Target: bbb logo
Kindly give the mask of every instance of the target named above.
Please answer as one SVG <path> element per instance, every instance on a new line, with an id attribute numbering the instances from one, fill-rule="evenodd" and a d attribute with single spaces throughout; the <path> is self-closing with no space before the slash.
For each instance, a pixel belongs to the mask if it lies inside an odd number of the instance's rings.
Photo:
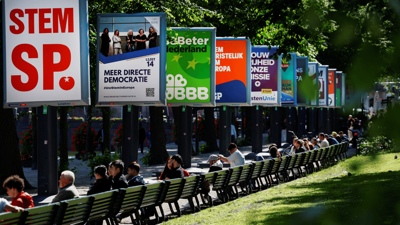
<path id="1" fill-rule="evenodd" d="M 216 92 L 215 95 L 216 100 L 220 100 L 222 97 L 222 93 L 220 92 Z"/>
<path id="2" fill-rule="evenodd" d="M 167 81 L 166 96 L 167 100 L 171 100 L 175 98 L 177 100 L 182 100 L 186 99 L 191 100 L 199 99 L 202 100 L 206 100 L 209 98 L 208 89 L 207 87 L 186 87 L 187 83 L 187 81 L 180 73 L 175 76 L 171 74 L 167 74 Z"/>

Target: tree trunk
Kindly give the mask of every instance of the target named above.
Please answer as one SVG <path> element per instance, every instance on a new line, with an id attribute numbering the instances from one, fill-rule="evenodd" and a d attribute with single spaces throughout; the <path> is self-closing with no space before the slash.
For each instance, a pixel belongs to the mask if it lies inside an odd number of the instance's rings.
<path id="1" fill-rule="evenodd" d="M 217 136 L 215 131 L 214 114 L 214 108 L 212 107 L 206 107 L 205 110 L 205 140 L 211 152 L 220 150 L 219 149 L 217 143 Z"/>
<path id="2" fill-rule="evenodd" d="M 85 159 L 89 158 L 87 157 L 91 157 L 93 158 L 94 151 L 91 147 L 92 145 L 91 140 L 92 142 L 91 132 L 92 126 L 91 128 L 92 114 L 92 108 L 89 104 L 88 108 L 87 113 L 86 123 L 87 121 L 87 129 L 86 138 L 85 155 Z"/>
<path id="3" fill-rule="evenodd" d="M 2 146 L 0 149 L 0 169 L 1 173 L 0 178 L 0 184 L 2 184 L 6 178 L 12 175 L 18 175 L 22 178 L 24 178 L 25 184 L 25 189 L 31 189 L 33 188 L 30 183 L 26 179 L 22 167 L 20 154 L 19 150 L 18 137 L 16 127 L 15 120 L 12 109 L 6 109 L 0 106 L 0 122 L 1 126 L 0 133 L 0 139 Z M 4 99 L 3 92 L 4 84 L 2 79 L 0 79 L 0 99 Z M 0 54 L 0 73 L 4 78 L 3 69 L 3 54 Z M 5 188 L 4 190 L 1 185 L 0 193 L 5 193 Z M 0 35 L 2 38 L 3 31 L 0 27 Z M 3 46 L 2 39 L 0 39 L 0 46 Z M 0 4 L 0 11 L 2 11 L 2 4 Z"/>
<path id="4" fill-rule="evenodd" d="M 251 143 L 252 139 L 252 107 L 245 107 L 245 140 L 250 143 Z"/>
<path id="5" fill-rule="evenodd" d="M 59 113 L 60 115 L 60 126 L 59 124 L 60 130 L 60 141 L 59 145 L 60 159 L 60 166 L 59 173 L 60 173 L 65 170 L 69 170 L 68 151 L 68 120 L 67 122 L 68 107 L 60 107 Z"/>
<path id="6" fill-rule="evenodd" d="M 176 134 L 176 141 L 174 142 L 178 143 L 178 154 L 182 154 L 181 153 L 179 146 L 179 142 L 180 126 L 180 116 L 179 116 L 182 109 L 182 107 L 172 107 L 173 113 L 174 123 L 177 136 Z"/>
<path id="7" fill-rule="evenodd" d="M 110 120 L 111 114 L 111 109 L 108 107 L 104 107 L 103 109 L 102 107 L 103 123 L 104 141 L 105 150 L 106 148 L 111 153 L 110 145 L 111 143 L 111 124 Z"/>
<path id="8" fill-rule="evenodd" d="M 150 150 L 151 158 L 150 165 L 161 164 L 165 163 L 167 159 L 169 156 L 166 147 L 165 137 L 164 126 L 162 107 L 157 107 L 151 106 L 150 109 L 150 122 L 151 146 Z"/>

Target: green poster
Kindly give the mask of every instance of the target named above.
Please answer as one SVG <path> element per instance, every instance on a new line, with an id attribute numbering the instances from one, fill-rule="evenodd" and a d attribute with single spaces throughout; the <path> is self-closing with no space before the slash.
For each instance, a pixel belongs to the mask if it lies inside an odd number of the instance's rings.
<path id="1" fill-rule="evenodd" d="M 211 30 L 206 28 L 199 30 L 193 28 L 189 29 L 173 29 L 173 37 L 167 43 L 167 89 L 166 97 L 168 103 L 174 103 L 191 105 L 192 104 L 215 104 L 215 80 L 214 70 L 215 66 L 215 27 Z"/>

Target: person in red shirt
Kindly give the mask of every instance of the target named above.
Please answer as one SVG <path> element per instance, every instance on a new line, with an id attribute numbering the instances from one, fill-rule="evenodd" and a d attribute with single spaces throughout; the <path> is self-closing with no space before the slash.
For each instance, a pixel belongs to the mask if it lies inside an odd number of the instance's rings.
<path id="1" fill-rule="evenodd" d="M 34 203 L 32 197 L 27 193 L 23 191 L 24 187 L 24 180 L 17 175 L 14 175 L 9 177 L 4 181 L 3 186 L 4 189 L 7 189 L 7 194 L 12 198 L 11 205 L 16 206 L 23 208 L 30 208 L 34 207 Z"/>

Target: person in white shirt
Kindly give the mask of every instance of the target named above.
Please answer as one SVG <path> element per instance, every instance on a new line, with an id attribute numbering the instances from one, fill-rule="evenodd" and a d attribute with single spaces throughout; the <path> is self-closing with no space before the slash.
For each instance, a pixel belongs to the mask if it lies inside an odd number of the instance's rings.
<path id="1" fill-rule="evenodd" d="M 320 133 L 319 136 L 320 144 L 321 148 L 329 147 L 329 142 L 325 139 L 325 135 L 324 133 Z"/>
<path id="2" fill-rule="evenodd" d="M 123 53 L 121 47 L 121 39 L 119 35 L 119 30 L 115 30 L 114 35 L 112 41 L 113 39 L 113 43 L 114 55 L 122 54 Z"/>
<path id="3" fill-rule="evenodd" d="M 220 160 L 224 162 L 232 164 L 231 165 L 231 167 L 235 167 L 237 166 L 244 165 L 245 163 L 245 158 L 243 154 L 237 149 L 237 145 L 235 143 L 231 143 L 228 147 L 228 150 L 231 155 L 228 157 L 224 157 L 224 156 L 220 154 L 218 158 Z"/>
<path id="4" fill-rule="evenodd" d="M 236 142 L 237 136 L 236 130 L 234 125 L 232 123 L 231 126 L 231 142 Z"/>
<path id="5" fill-rule="evenodd" d="M 6 212 L 7 210 L 12 212 L 15 213 L 20 212 L 24 212 L 24 209 L 20 207 L 11 205 L 6 199 L 2 198 L 0 198 L 0 213 Z"/>

